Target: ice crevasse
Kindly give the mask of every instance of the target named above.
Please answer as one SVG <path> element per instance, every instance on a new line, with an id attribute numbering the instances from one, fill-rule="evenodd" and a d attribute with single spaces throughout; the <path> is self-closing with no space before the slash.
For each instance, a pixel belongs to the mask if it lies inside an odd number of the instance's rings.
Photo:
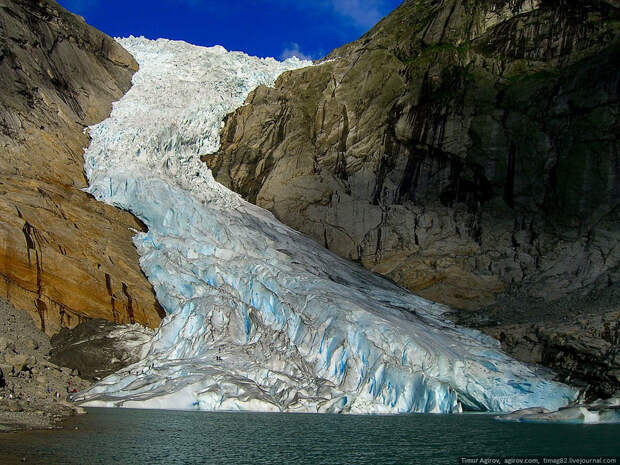
<path id="1" fill-rule="evenodd" d="M 203 48 L 180 42 L 129 37 L 118 41 L 135 57 L 140 66 L 129 92 L 114 106 L 110 118 L 89 129 L 92 141 L 84 156 L 90 191 L 97 199 L 132 212 L 148 226 L 148 232 L 137 234 L 134 239 L 143 269 L 167 314 L 141 361 L 107 377 L 77 397 L 86 405 L 149 408 L 360 413 L 459 412 L 462 408 L 502 412 L 537 406 L 556 409 L 575 399 L 578 391 L 552 380 L 501 352 L 498 342 L 474 330 L 458 327 L 442 316 L 448 309 L 423 299 L 335 255 L 308 238 L 277 221 L 272 214 L 249 203 L 216 182 L 199 157 L 217 150 L 223 117 L 241 105 L 257 85 L 272 85 L 280 73 L 313 64 L 295 59 L 280 61 L 252 57 L 218 47 Z"/>

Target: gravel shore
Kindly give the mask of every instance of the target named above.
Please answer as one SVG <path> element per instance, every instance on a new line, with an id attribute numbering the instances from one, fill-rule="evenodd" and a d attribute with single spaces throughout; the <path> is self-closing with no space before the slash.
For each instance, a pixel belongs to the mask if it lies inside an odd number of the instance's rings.
<path id="1" fill-rule="evenodd" d="M 28 313 L 18 310 L 2 299 L 0 303 L 0 433 L 34 429 L 47 429 L 57 427 L 60 421 L 72 415 L 83 413 L 84 410 L 66 401 L 69 393 L 85 389 L 90 383 L 80 378 L 76 370 L 55 365 L 49 359 L 51 347 L 49 337 L 38 329 Z"/>

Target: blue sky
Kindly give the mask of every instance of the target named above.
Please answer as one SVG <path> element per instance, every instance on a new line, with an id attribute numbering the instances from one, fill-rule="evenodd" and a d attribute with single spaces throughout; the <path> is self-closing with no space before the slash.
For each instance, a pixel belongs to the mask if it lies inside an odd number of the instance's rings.
<path id="1" fill-rule="evenodd" d="M 226 1 L 202 0 L 123 0 L 59 0 L 60 4 L 75 13 L 82 15 L 90 24 L 112 36 L 144 35 L 149 38 L 163 37 L 208 46 L 219 44 L 230 50 L 240 50 L 260 57 L 271 56 L 282 59 L 293 55 L 315 59 L 322 57 L 333 49 L 358 38 L 379 20 L 399 5 L 402 0 L 233 0 Z"/>

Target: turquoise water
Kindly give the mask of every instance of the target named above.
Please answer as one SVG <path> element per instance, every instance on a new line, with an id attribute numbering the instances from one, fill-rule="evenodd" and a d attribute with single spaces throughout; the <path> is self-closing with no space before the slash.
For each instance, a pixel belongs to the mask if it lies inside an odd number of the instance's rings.
<path id="1" fill-rule="evenodd" d="M 0 463 L 59 464 L 304 464 L 457 464 L 459 456 L 566 456 L 620 456 L 620 425 L 553 425 L 498 422 L 485 415 L 337 416 L 333 415 L 237 413 L 218 413 L 109 409 L 88 409 L 88 414 L 68 420 L 65 430 L 21 433 L 0 435 Z"/>

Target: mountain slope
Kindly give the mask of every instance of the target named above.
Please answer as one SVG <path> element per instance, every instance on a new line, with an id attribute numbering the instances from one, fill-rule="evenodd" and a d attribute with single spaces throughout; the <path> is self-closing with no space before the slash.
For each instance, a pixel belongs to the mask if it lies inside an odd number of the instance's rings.
<path id="1" fill-rule="evenodd" d="M 278 219 L 312 237 L 340 255 L 354 260 L 423 296 L 458 308 L 475 309 L 494 303 L 501 292 L 522 298 L 551 299 L 603 290 L 620 279 L 620 241 L 618 114 L 620 13 L 618 1 L 502 0 L 408 0 L 359 40 L 332 52 L 319 66 L 284 74 L 273 89 L 261 87 L 248 97 L 247 104 L 228 117 L 219 153 L 203 157 L 217 180 L 275 214 Z"/>
<path id="2" fill-rule="evenodd" d="M 83 19 L 68 12 L 53 1 L 1 0 L 0 5 L 0 215 L 0 292 L 17 307 L 29 311 L 43 330 L 50 334 L 64 326 L 73 327 L 83 318 L 99 317 L 118 322 L 139 322 L 152 326 L 158 325 L 163 313 L 156 301 L 152 288 L 140 270 L 137 255 L 132 241 L 133 231 L 144 227 L 130 214 L 97 202 L 81 189 L 87 186 L 83 170 L 83 149 L 90 143 L 84 128 L 108 116 L 113 101 L 118 100 L 128 89 L 137 66 L 133 58 L 112 39 L 86 24 Z"/>

